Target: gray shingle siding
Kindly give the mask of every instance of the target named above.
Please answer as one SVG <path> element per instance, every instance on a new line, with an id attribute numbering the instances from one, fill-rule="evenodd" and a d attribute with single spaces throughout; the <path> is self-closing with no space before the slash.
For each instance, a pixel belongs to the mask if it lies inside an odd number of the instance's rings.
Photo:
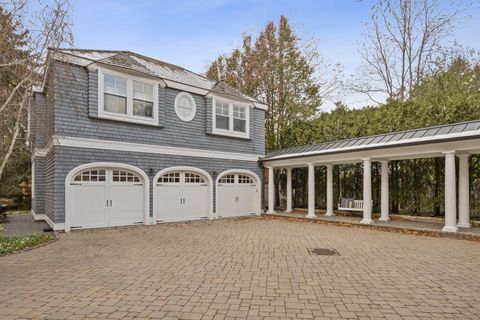
<path id="1" fill-rule="evenodd" d="M 135 166 L 142 170 L 149 176 L 150 192 L 150 216 L 152 216 L 153 210 L 152 206 L 153 192 L 153 177 L 161 170 L 169 167 L 178 166 L 190 166 L 202 169 L 209 173 L 214 183 L 218 175 L 225 170 L 234 169 L 244 169 L 252 171 L 262 178 L 261 171 L 257 161 L 243 161 L 223 159 L 218 159 L 169 155 L 163 155 L 133 152 L 116 151 L 110 150 L 89 149 L 60 146 L 56 146 L 51 154 L 55 154 L 54 161 L 55 172 L 50 180 L 53 185 L 54 194 L 52 198 L 53 202 L 47 206 L 56 213 L 54 219 L 55 223 L 63 223 L 65 211 L 65 179 L 67 175 L 71 170 L 80 165 L 95 162 L 116 162 Z M 214 190 L 214 207 L 215 205 L 215 187 Z M 152 169 L 153 174 L 150 174 L 150 169 Z"/>
<path id="2" fill-rule="evenodd" d="M 211 134 L 212 126 L 212 98 L 192 94 L 196 102 L 197 110 L 196 116 L 191 122 L 185 123 L 177 118 L 174 108 L 175 97 L 181 91 L 170 88 L 159 88 L 159 127 L 102 119 L 98 118 L 98 74 L 96 70 L 87 70 L 87 68 L 55 62 L 47 78 L 45 94 L 35 94 L 32 109 L 37 117 L 34 124 L 35 149 L 44 149 L 53 135 L 117 141 L 228 152 L 250 154 L 264 154 L 264 110 L 250 109 L 250 139 L 231 138 Z M 202 169 L 210 174 L 214 182 L 218 174 L 229 169 L 246 169 L 254 172 L 262 179 L 261 170 L 256 161 L 240 161 L 236 160 L 152 154 L 146 153 L 54 146 L 46 156 L 35 156 L 35 197 L 32 206 L 36 214 L 45 214 L 55 223 L 63 223 L 65 212 L 65 177 L 72 169 L 80 165 L 95 162 L 117 162 L 135 166 L 146 172 L 150 180 L 150 215 L 152 215 L 152 202 L 153 196 L 152 179 L 159 170 L 174 166 L 190 166 Z"/>
<path id="3" fill-rule="evenodd" d="M 31 127 L 30 128 L 31 132 L 33 135 L 33 144 L 35 148 L 44 148 L 47 143 L 47 127 L 45 114 L 46 112 L 46 98 L 44 94 L 35 92 L 31 101 L 32 105 L 31 104 L 30 123 Z"/>
<path id="4" fill-rule="evenodd" d="M 45 177 L 44 182 L 45 206 L 45 215 L 49 217 L 52 221 L 56 222 L 54 213 L 55 213 L 54 209 L 54 205 L 56 200 L 55 185 L 54 174 L 55 176 L 54 165 L 54 150 L 50 150 L 52 151 L 45 157 Z M 63 187 L 61 190 L 65 189 Z"/>
<path id="5" fill-rule="evenodd" d="M 68 136 L 121 141 L 136 143 L 153 144 L 170 146 L 245 153 L 254 154 L 264 154 L 263 124 L 264 110 L 254 109 L 251 113 L 251 139 L 241 139 L 207 134 L 206 126 L 211 119 L 208 115 L 207 109 L 211 109 L 211 99 L 192 93 L 197 105 L 197 112 L 195 118 L 187 123 L 178 119 L 174 109 L 174 101 L 176 96 L 180 91 L 170 88 L 159 90 L 159 118 L 165 127 L 157 127 L 96 118 L 97 114 L 97 76 L 94 72 L 78 66 L 67 66 L 57 63 L 62 68 L 56 67 L 55 118 L 55 129 L 57 134 Z"/>
<path id="6" fill-rule="evenodd" d="M 34 171 L 35 175 L 34 182 L 34 192 L 35 198 L 32 194 L 32 208 L 36 214 L 45 214 L 45 159 L 42 157 L 37 157 L 34 162 Z"/>

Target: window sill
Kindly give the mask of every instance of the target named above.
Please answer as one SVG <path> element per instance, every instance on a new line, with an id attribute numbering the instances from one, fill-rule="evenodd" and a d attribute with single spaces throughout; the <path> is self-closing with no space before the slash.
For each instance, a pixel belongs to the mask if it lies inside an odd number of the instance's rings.
<path id="1" fill-rule="evenodd" d="M 109 120 L 120 122 L 129 123 L 159 127 L 161 127 L 157 120 L 155 119 L 150 120 L 148 119 L 144 119 L 140 117 L 131 117 L 112 114 L 102 113 L 104 114 L 99 114 L 95 116 L 90 116 L 93 118 Z"/>
<path id="2" fill-rule="evenodd" d="M 227 137 L 240 139 L 247 140 L 251 140 L 249 135 L 247 134 L 235 133 L 226 131 L 214 130 L 209 134 L 214 135 Z"/>

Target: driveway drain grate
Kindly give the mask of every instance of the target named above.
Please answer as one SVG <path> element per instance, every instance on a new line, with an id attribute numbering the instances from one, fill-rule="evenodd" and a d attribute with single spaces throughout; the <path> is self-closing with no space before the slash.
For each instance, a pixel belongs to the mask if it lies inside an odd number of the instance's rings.
<path id="1" fill-rule="evenodd" d="M 307 248 L 307 252 L 308 251 L 310 255 L 319 256 L 340 256 L 340 254 L 336 249 L 324 248 Z"/>

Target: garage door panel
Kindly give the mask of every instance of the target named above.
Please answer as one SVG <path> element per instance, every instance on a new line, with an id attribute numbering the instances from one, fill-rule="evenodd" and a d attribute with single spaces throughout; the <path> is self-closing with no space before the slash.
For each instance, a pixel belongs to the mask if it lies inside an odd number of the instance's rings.
<path id="1" fill-rule="evenodd" d="M 68 199 L 71 201 L 69 216 L 71 228 L 80 227 L 84 228 L 93 227 L 105 227 L 112 226 L 129 225 L 144 221 L 145 195 L 145 185 L 141 176 L 131 171 L 123 169 L 93 168 L 77 173 L 70 183 Z"/>
<path id="2" fill-rule="evenodd" d="M 233 186 L 223 185 L 219 185 L 217 189 L 217 205 L 218 203 L 217 211 L 218 215 L 225 216 L 236 216 L 236 199 L 235 201 L 236 193 L 236 188 Z"/>
<path id="3" fill-rule="evenodd" d="M 191 171 L 171 171 L 162 175 L 158 178 L 155 193 L 155 203 L 156 217 L 157 221 L 176 221 L 193 220 L 208 217 L 210 210 L 210 201 L 211 194 L 207 179 L 198 173 Z"/>
<path id="4" fill-rule="evenodd" d="M 143 185 L 112 185 L 110 191 L 110 199 L 112 200 L 111 204 L 109 217 L 110 219 L 110 225 L 120 225 L 143 222 L 143 213 L 144 191 Z"/>
<path id="5" fill-rule="evenodd" d="M 208 217 L 209 207 L 208 186 L 201 186 L 193 185 L 195 186 L 185 185 L 183 188 L 183 192 L 185 200 L 184 203 L 184 217 L 187 219 L 193 219 L 204 218 Z"/>
<path id="6" fill-rule="evenodd" d="M 181 198 L 179 192 L 180 186 L 176 184 L 177 185 L 160 185 L 157 187 L 156 194 L 157 200 L 156 198 L 157 221 L 171 221 L 182 215 Z"/>
<path id="7" fill-rule="evenodd" d="M 237 213 L 240 215 L 247 215 L 251 214 L 255 212 L 254 206 L 256 197 L 256 186 L 240 186 L 239 185 L 237 193 L 238 191 L 237 205 L 238 209 Z"/>
<path id="8" fill-rule="evenodd" d="M 71 227 L 100 227 L 108 225 L 107 216 L 107 206 L 106 202 L 107 196 L 107 189 L 106 185 L 77 185 L 72 186 L 71 195 L 72 202 Z"/>
<path id="9" fill-rule="evenodd" d="M 216 211 L 218 216 L 226 217 L 231 216 L 240 216 L 249 215 L 257 212 L 258 191 L 258 187 L 252 176 L 244 173 L 237 172 L 233 172 L 222 175 L 219 179 L 217 185 L 217 209 Z"/>

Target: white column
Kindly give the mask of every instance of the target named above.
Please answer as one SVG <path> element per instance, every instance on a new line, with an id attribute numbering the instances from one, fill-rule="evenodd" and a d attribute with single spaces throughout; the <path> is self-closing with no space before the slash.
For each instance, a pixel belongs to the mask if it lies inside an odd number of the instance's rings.
<path id="1" fill-rule="evenodd" d="M 274 168 L 272 167 L 268 167 L 268 213 L 274 213 L 274 193 L 275 189 L 274 184 Z"/>
<path id="2" fill-rule="evenodd" d="M 326 165 L 327 177 L 326 194 L 327 198 L 326 200 L 327 204 L 325 216 L 332 216 L 334 215 L 333 208 L 333 166 L 332 164 L 328 164 Z"/>
<path id="3" fill-rule="evenodd" d="M 458 230 L 456 226 L 456 189 L 455 156 L 455 151 L 443 153 L 445 154 L 445 225 L 442 230 L 446 232 L 455 232 Z"/>
<path id="4" fill-rule="evenodd" d="M 308 213 L 306 217 L 309 218 L 314 218 L 316 217 L 315 210 L 315 176 L 314 167 L 313 163 L 309 163 L 308 166 Z"/>
<path id="5" fill-rule="evenodd" d="M 364 164 L 363 173 L 363 218 L 361 223 L 366 224 L 373 224 L 372 215 L 372 198 L 371 175 L 371 159 L 364 159 L 363 164 Z"/>
<path id="6" fill-rule="evenodd" d="M 388 161 L 381 161 L 381 211 L 381 215 L 379 219 L 381 221 L 388 221 L 390 220 L 389 215 L 389 178 L 388 165 Z"/>
<path id="7" fill-rule="evenodd" d="M 458 206 L 459 214 L 459 221 L 456 227 L 468 228 L 471 226 L 469 220 L 470 203 L 469 176 L 469 154 L 462 154 L 458 155 L 459 159 L 459 192 L 458 196 L 459 202 Z"/>
<path id="8" fill-rule="evenodd" d="M 292 212 L 292 168 L 286 168 L 287 172 L 287 176 L 286 193 L 287 193 L 286 196 L 287 203 L 286 204 L 286 212 Z"/>

